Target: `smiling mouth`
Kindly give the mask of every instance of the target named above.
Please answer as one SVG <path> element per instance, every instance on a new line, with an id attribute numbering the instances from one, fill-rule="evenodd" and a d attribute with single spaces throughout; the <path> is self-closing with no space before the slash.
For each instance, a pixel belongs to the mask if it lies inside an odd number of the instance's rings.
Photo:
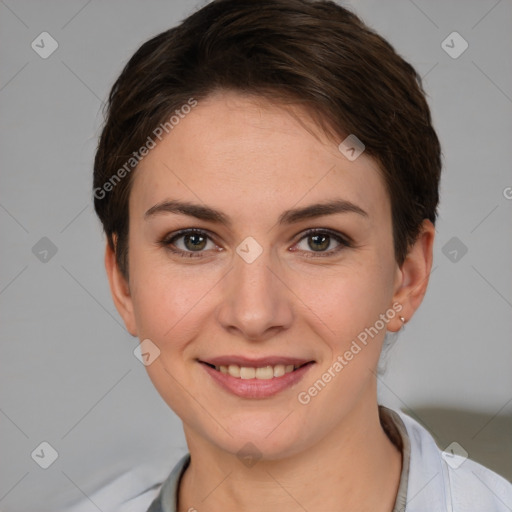
<path id="1" fill-rule="evenodd" d="M 280 364 L 274 365 L 268 365 L 260 367 L 255 367 L 241 366 L 234 364 L 217 366 L 200 360 L 200 362 L 219 372 L 235 378 L 247 380 L 249 379 L 268 380 L 281 377 L 285 375 L 293 372 L 307 365 L 313 364 L 315 361 L 311 361 L 298 365 L 289 364 L 289 365 Z"/>

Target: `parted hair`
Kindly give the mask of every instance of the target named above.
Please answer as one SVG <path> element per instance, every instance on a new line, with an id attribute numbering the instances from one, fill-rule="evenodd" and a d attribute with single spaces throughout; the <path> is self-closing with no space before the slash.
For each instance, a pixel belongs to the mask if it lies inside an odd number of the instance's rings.
<path id="1" fill-rule="evenodd" d="M 436 221 L 441 167 L 441 151 L 420 77 L 413 67 L 399 55 L 387 41 L 366 25 L 354 13 L 331 1 L 299 0 L 214 0 L 188 17 L 177 26 L 154 37 L 143 44 L 130 59 L 113 85 L 105 107 L 105 119 L 95 156 L 93 185 L 95 208 L 122 274 L 128 276 L 129 195 L 137 162 L 132 156 L 156 129 L 192 98 L 199 103 L 215 92 L 233 91 L 303 108 L 330 139 L 338 144 L 351 133 L 365 144 L 365 153 L 378 163 L 390 198 L 395 258 L 400 266 L 419 233 L 424 219 Z M 111 186 L 105 187 L 122 166 L 127 172 Z"/>

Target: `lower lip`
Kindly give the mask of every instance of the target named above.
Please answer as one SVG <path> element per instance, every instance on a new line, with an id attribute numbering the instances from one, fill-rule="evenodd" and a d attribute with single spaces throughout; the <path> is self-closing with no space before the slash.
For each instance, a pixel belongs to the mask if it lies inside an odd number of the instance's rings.
<path id="1" fill-rule="evenodd" d="M 309 363 L 295 370 L 280 377 L 274 377 L 271 379 L 244 379 L 233 377 L 231 375 L 222 373 L 204 363 L 199 363 L 206 371 L 221 387 L 237 396 L 244 398 L 252 398 L 254 399 L 270 397 L 299 382 L 313 365 L 315 363 Z"/>

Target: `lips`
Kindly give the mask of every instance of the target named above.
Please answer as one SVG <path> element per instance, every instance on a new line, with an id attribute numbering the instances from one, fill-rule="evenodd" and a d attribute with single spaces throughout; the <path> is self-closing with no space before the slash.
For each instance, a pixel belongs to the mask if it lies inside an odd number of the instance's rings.
<path id="1" fill-rule="evenodd" d="M 301 366 L 309 362 L 314 362 L 314 361 L 306 359 L 282 356 L 272 356 L 257 358 L 248 358 L 244 356 L 219 356 L 216 357 L 200 360 L 200 362 L 208 364 L 215 367 L 236 365 L 240 367 L 259 368 L 269 366 L 283 365 L 285 366 L 292 365 L 296 368 Z"/>
<path id="2" fill-rule="evenodd" d="M 197 361 L 211 378 L 215 382 L 222 388 L 230 393 L 242 398 L 259 399 L 268 398 L 296 385 L 314 365 L 316 361 L 299 358 L 275 356 L 253 359 L 240 356 L 222 356 Z"/>
<path id="3" fill-rule="evenodd" d="M 271 381 L 282 380 L 291 374 L 299 372 L 314 363 L 315 361 L 299 358 L 280 356 L 271 356 L 259 358 L 248 358 L 244 356 L 220 356 L 203 361 L 198 360 L 204 367 L 218 376 L 223 376 L 229 381 L 238 381 L 259 382 L 260 386 L 265 381 Z"/>
<path id="4" fill-rule="evenodd" d="M 255 359 L 249 359 L 245 357 L 235 356 L 223 356 L 200 362 L 222 373 L 238 379 L 242 379 L 246 380 L 250 379 L 267 380 L 281 377 L 313 362 L 302 359 L 275 356 Z"/>
<path id="5" fill-rule="evenodd" d="M 225 365 L 218 366 L 214 366 L 207 363 L 202 363 L 202 364 L 223 374 L 229 375 L 234 378 L 247 380 L 250 379 L 266 380 L 281 377 L 287 374 L 295 371 L 309 364 L 309 363 L 299 366 L 278 364 L 274 366 L 269 365 L 262 367 L 250 367 L 234 365 L 224 366 Z"/>

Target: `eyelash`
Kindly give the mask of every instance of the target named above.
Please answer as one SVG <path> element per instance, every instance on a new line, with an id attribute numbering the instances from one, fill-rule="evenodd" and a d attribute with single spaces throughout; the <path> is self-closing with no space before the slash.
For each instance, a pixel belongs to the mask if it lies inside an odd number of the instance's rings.
<path id="1" fill-rule="evenodd" d="M 326 251 L 301 251 L 307 253 L 311 254 L 305 257 L 317 258 L 318 257 L 329 257 L 334 255 L 346 247 L 353 247 L 352 243 L 349 239 L 334 231 L 323 228 L 314 228 L 306 231 L 302 235 L 294 245 L 296 245 L 306 238 L 316 235 L 326 235 L 330 237 L 340 244 L 337 248 Z M 206 230 L 188 228 L 166 236 L 159 243 L 159 244 L 180 257 L 197 258 L 201 258 L 204 251 L 185 251 L 171 247 L 175 241 L 187 235 L 194 234 L 199 234 L 204 236 L 210 241 L 215 242 Z"/>

